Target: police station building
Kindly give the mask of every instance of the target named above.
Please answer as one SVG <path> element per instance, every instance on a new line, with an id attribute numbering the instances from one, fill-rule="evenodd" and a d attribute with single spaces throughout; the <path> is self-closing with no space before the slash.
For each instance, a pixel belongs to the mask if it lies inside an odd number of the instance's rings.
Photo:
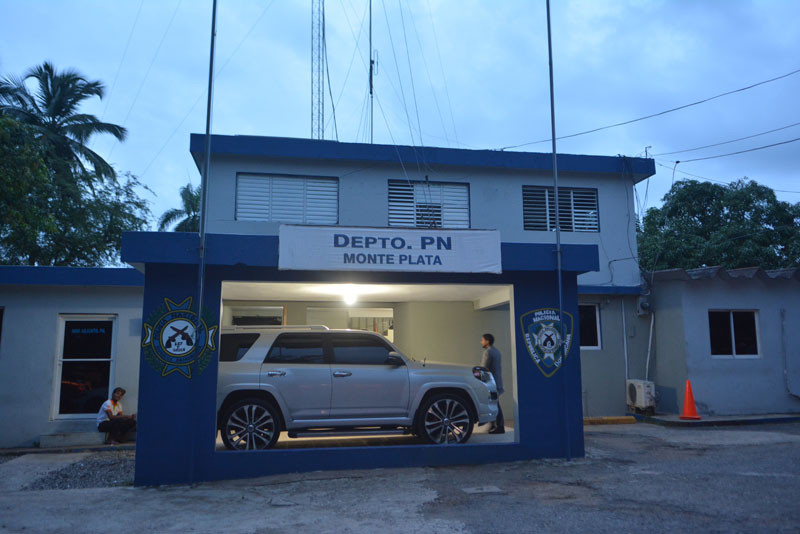
<path id="1" fill-rule="evenodd" d="M 355 144 L 316 140 L 239 136 L 212 136 L 209 181 L 203 306 L 197 309 L 199 235 L 176 233 L 130 233 L 123 240 L 122 260 L 136 269 L 103 270 L 7 268 L 0 270 L 0 373 L 2 406 L 26 407 L 2 416 L 2 446 L 30 445 L 56 435 L 92 431 L 94 403 L 116 385 L 128 389 L 127 405 L 138 410 L 136 484 L 186 482 L 315 469 L 446 464 L 583 455 L 582 418 L 587 415 L 617 415 L 626 412 L 625 380 L 644 371 L 635 367 L 647 349 L 647 320 L 637 315 L 640 281 L 636 250 L 633 185 L 655 173 L 652 159 L 559 154 L 559 223 L 562 230 L 563 320 L 559 325 L 551 157 L 547 154 Z M 456 447 L 417 444 L 364 447 L 324 447 L 232 452 L 221 450 L 216 436 L 219 334 L 241 326 L 318 325 L 378 332 L 415 359 L 473 365 L 480 363 L 480 334 L 491 332 L 502 355 L 505 392 L 500 399 L 511 435 L 502 440 L 480 440 Z M 201 324 L 186 355 L 164 351 L 162 334 L 169 331 L 178 344 L 188 324 Z M 530 334 L 549 328 L 564 334 L 564 353 L 548 354 Z M 204 136 L 191 136 L 191 152 L 202 167 Z M 44 303 L 33 335 L 27 313 L 35 302 Z M 24 381 L 36 399 L 24 394 Z"/>

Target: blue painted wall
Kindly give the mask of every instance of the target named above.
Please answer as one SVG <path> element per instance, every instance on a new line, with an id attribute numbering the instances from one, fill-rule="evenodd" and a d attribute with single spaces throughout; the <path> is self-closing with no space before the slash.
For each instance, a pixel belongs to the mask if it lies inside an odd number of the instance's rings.
<path id="1" fill-rule="evenodd" d="M 139 421 L 135 483 L 141 485 L 185 483 L 315 470 L 463 464 L 505 461 L 544 457 L 582 457 L 584 452 L 582 424 L 579 341 L 577 323 L 569 353 L 562 368 L 548 379 L 537 367 L 526 349 L 519 321 L 521 315 L 531 310 L 557 306 L 556 277 L 554 271 L 514 270 L 501 275 L 473 274 L 318 272 L 278 271 L 275 267 L 241 265 L 210 265 L 206 270 L 205 301 L 213 320 L 219 325 L 222 281 L 343 281 L 369 283 L 513 283 L 516 333 L 517 394 L 519 405 L 517 443 L 492 445 L 478 444 L 445 447 L 424 445 L 253 451 L 215 451 L 217 362 L 215 353 L 205 371 L 188 379 L 176 372 L 163 376 L 148 364 L 143 351 L 140 369 Z M 197 264 L 146 262 L 143 314 L 145 324 L 167 297 L 177 304 L 196 292 Z M 564 310 L 577 317 L 577 271 L 564 272 Z M 577 250 L 568 264 L 571 268 L 596 262 L 597 248 L 588 247 L 581 251 Z M 216 244 L 215 257 L 224 257 L 224 248 L 233 249 L 238 246 L 235 236 L 226 236 L 226 241 L 208 240 Z M 130 253 L 128 261 L 141 262 L 142 258 Z M 515 252 L 522 255 L 531 252 L 520 249 Z M 269 249 L 267 241 L 260 244 Z"/>

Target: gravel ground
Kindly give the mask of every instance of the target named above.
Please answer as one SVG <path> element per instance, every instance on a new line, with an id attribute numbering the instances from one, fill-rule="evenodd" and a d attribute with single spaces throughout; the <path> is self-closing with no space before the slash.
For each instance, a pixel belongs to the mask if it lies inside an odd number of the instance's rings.
<path id="1" fill-rule="evenodd" d="M 14 454 L 0 454 L 0 464 L 11 460 L 18 457 L 20 455 Z"/>
<path id="2" fill-rule="evenodd" d="M 135 451 L 112 451 L 95 453 L 83 460 L 73 463 L 62 469 L 48 474 L 40 478 L 25 488 L 27 490 L 66 489 L 127 486 L 133 485 L 134 477 Z"/>

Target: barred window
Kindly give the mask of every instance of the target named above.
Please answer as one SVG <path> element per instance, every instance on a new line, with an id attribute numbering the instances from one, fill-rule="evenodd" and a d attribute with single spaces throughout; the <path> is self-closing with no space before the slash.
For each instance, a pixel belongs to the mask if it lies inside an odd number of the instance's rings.
<path id="1" fill-rule="evenodd" d="M 470 228 L 469 195 L 469 189 L 467 184 L 451 184 L 435 182 L 413 182 L 398 180 L 389 180 L 389 226 L 396 227 L 439 228 Z"/>
<path id="2" fill-rule="evenodd" d="M 288 223 L 325 225 L 338 223 L 338 179 L 299 176 L 250 174 L 237 174 L 236 193 L 236 220 L 259 221 L 271 221 Z"/>
<path id="3" fill-rule="evenodd" d="M 597 189 L 579 188 L 559 188 L 559 219 L 561 230 L 569 232 L 599 232 L 599 222 Z M 523 218 L 525 230 L 540 231 L 552 231 L 556 230 L 554 191 L 552 187 L 534 186 L 523 186 Z"/>

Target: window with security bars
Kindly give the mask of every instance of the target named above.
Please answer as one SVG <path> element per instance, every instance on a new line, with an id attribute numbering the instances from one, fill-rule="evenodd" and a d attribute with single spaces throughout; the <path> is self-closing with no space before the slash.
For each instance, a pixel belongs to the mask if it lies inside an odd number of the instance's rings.
<path id="1" fill-rule="evenodd" d="M 338 178 L 329 178 L 279 175 L 245 174 L 237 174 L 235 220 L 254 221 L 265 221 L 317 225 L 332 225 L 338 223 Z"/>
<path id="2" fill-rule="evenodd" d="M 584 188 L 559 188 L 559 219 L 561 230 L 568 232 L 599 232 L 599 219 L 597 189 Z M 550 187 L 536 186 L 523 186 L 523 217 L 525 230 L 540 231 L 554 231 L 556 227 L 554 189 Z"/>
<path id="3" fill-rule="evenodd" d="M 468 184 L 453 184 L 433 182 L 414 182 L 399 180 L 389 180 L 389 213 L 388 222 L 390 227 L 434 228 L 470 228 L 469 195 Z"/>

